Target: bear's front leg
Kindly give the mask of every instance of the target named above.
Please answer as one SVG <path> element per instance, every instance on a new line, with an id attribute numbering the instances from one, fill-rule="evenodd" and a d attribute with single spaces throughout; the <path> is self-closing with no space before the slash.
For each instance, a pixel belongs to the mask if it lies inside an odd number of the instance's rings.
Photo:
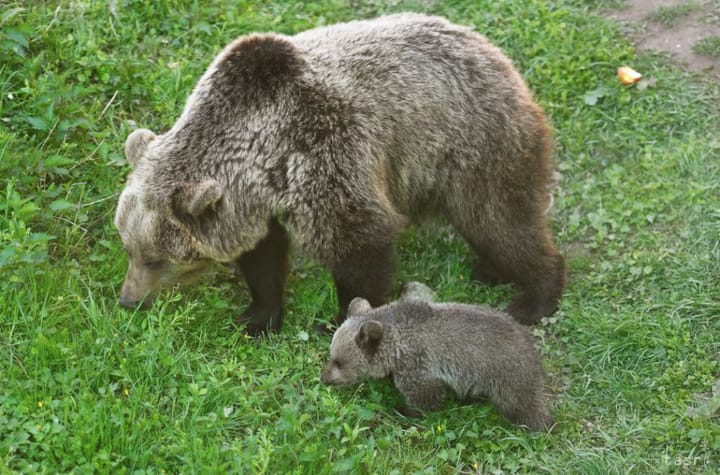
<path id="1" fill-rule="evenodd" d="M 246 330 L 248 334 L 254 337 L 265 334 L 270 331 L 279 332 L 284 314 L 283 301 L 288 269 L 289 240 L 286 231 L 276 219 L 272 218 L 269 223 L 269 231 L 267 236 L 261 240 L 253 250 L 244 254 L 234 263 L 244 276 L 251 294 L 252 301 L 243 314 L 233 321 L 238 325 L 246 325 Z"/>
<path id="2" fill-rule="evenodd" d="M 348 307 L 353 298 L 361 297 L 367 300 L 373 308 L 384 304 L 389 290 L 394 264 L 394 246 L 392 242 L 386 243 L 360 246 L 331 266 L 331 271 L 336 287 L 339 309 L 335 322 L 339 326 L 346 319 Z"/>
<path id="3" fill-rule="evenodd" d="M 430 412 L 435 411 L 441 408 L 445 401 L 447 393 L 445 385 L 442 381 L 422 375 L 418 375 L 414 370 L 411 375 L 395 374 L 393 379 L 397 388 L 405 398 L 406 406 L 397 409 L 400 413 L 408 417 L 418 417 L 422 414 L 418 411 Z"/>

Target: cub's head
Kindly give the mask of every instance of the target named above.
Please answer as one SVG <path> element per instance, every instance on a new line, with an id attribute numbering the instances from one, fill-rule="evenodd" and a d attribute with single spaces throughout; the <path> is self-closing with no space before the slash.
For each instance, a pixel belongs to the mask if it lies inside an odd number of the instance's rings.
<path id="1" fill-rule="evenodd" d="M 330 352 L 330 361 L 321 375 L 322 383 L 336 385 L 349 385 L 373 378 L 380 378 L 388 375 L 391 369 L 383 351 L 389 343 L 385 324 L 378 320 L 374 320 L 372 316 L 373 311 L 368 301 L 361 298 L 355 298 L 350 304 L 348 310 L 348 318 L 333 335 Z"/>
<path id="2" fill-rule="evenodd" d="M 223 195 L 221 185 L 212 179 L 191 184 L 160 180 L 152 174 L 153 166 L 161 152 L 152 149 L 158 142 L 156 135 L 147 129 L 139 129 L 130 134 L 125 145 L 125 153 L 133 171 L 119 199 L 114 222 L 120 234 L 129 259 L 129 268 L 121 291 L 120 304 L 128 308 L 134 308 L 141 304 L 145 308 L 150 306 L 161 288 L 169 287 L 177 283 L 188 283 L 201 275 L 212 261 L 188 223 L 202 224 L 221 202 Z"/>

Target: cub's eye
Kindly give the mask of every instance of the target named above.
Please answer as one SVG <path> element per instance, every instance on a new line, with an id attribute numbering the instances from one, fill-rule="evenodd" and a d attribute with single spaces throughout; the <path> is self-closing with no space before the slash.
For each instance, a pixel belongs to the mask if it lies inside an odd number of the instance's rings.
<path id="1" fill-rule="evenodd" d="M 143 263 L 144 267 L 148 268 L 150 270 L 158 270 L 162 269 L 165 265 L 165 262 L 160 260 L 156 260 L 158 261 L 151 261 Z"/>
<path id="2" fill-rule="evenodd" d="M 341 369 L 342 365 L 340 361 L 336 360 L 332 362 L 337 369 Z"/>

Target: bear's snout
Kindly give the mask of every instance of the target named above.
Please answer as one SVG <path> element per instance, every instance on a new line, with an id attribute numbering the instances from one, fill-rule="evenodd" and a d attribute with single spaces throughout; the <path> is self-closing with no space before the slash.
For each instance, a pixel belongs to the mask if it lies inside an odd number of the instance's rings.
<path id="1" fill-rule="evenodd" d="M 329 364 L 323 371 L 321 375 L 321 381 L 325 384 L 332 385 L 334 382 L 332 376 L 332 368 Z"/>
<path id="2" fill-rule="evenodd" d="M 139 302 L 130 298 L 126 296 L 122 295 L 119 300 L 119 304 L 124 308 L 133 309 L 137 306 Z"/>
<path id="3" fill-rule="evenodd" d="M 160 277 L 159 272 L 150 270 L 141 265 L 138 265 L 131 260 L 129 264 L 128 271 L 120 293 L 119 304 L 123 307 L 131 309 L 141 308 L 142 309 L 147 309 L 151 307 L 157 295 Z"/>
<path id="4" fill-rule="evenodd" d="M 146 298 L 139 300 L 134 299 L 129 297 L 125 295 L 121 295 L 119 299 L 119 303 L 122 307 L 130 309 L 136 309 L 139 305 L 141 309 L 145 310 L 151 307 L 152 303 L 152 298 Z"/>

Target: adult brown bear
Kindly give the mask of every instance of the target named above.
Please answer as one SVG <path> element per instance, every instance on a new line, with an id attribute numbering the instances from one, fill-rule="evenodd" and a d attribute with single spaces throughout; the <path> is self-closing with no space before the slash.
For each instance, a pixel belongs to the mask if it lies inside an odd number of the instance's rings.
<path id="1" fill-rule="evenodd" d="M 440 18 L 414 14 L 398 14 L 367 21 L 357 21 L 311 30 L 291 37 L 274 34 L 254 34 L 236 39 L 217 56 L 191 93 L 180 119 L 167 133 L 158 136 L 146 129 L 136 130 L 126 139 L 126 154 L 133 170 L 119 201 L 115 222 L 131 261 L 119 302 L 126 307 L 150 304 L 159 288 L 197 275 L 210 261 L 233 263 L 244 273 L 253 301 L 239 319 L 252 334 L 280 329 L 290 241 L 329 268 L 335 281 L 340 309 L 336 323 L 343 322 L 351 298 L 364 297 L 375 307 L 385 302 L 393 266 L 394 238 L 407 224 L 435 216 L 450 222 L 478 255 L 474 276 L 485 283 L 512 282 L 519 291 L 507 310 L 520 322 L 529 324 L 555 311 L 565 285 L 565 265 L 552 240 L 547 215 L 554 181 L 551 135 L 544 116 L 508 58 L 478 34 Z"/>

